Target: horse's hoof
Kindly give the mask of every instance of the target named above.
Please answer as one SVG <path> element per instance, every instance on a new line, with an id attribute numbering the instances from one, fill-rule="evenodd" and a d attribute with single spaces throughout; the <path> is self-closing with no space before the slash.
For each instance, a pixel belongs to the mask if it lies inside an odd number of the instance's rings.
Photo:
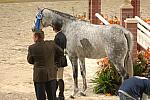
<path id="1" fill-rule="evenodd" d="M 82 92 L 80 92 L 81 97 L 82 96 L 86 96 L 86 94 Z"/>
<path id="2" fill-rule="evenodd" d="M 76 98 L 74 96 L 70 95 L 70 98 L 72 99 Z"/>

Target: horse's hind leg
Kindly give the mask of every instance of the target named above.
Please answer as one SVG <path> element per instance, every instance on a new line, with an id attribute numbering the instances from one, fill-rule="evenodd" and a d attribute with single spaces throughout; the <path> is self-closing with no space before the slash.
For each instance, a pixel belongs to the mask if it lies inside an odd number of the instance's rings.
<path id="1" fill-rule="evenodd" d="M 127 71 L 130 77 L 134 76 L 133 75 L 133 66 L 132 59 L 130 51 L 128 52 L 127 53 L 125 60 L 125 68 Z"/>
<path id="2" fill-rule="evenodd" d="M 116 59 L 111 59 L 110 61 L 113 63 L 116 69 L 121 76 L 122 78 L 122 82 L 123 82 L 125 77 L 129 75 L 128 74 L 124 67 L 124 60 L 122 59 L 123 60 L 119 59 L 118 60 Z"/>
<path id="3" fill-rule="evenodd" d="M 85 93 L 85 92 L 87 88 L 86 77 L 86 73 L 85 62 L 85 58 L 79 58 L 80 67 L 81 75 L 83 79 L 83 89 L 80 94 L 83 96 L 87 95 Z"/>
<path id="4" fill-rule="evenodd" d="M 74 93 L 69 97 L 73 98 L 74 98 L 74 97 L 78 92 L 79 91 L 78 86 L 78 65 L 77 58 L 78 60 L 77 56 L 72 56 L 70 57 L 69 57 L 72 64 L 73 73 L 74 83 Z"/>

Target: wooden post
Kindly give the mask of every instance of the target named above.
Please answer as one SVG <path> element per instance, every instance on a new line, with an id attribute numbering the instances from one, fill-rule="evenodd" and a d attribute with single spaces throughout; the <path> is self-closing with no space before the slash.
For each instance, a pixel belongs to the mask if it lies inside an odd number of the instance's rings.
<path id="1" fill-rule="evenodd" d="M 92 5 L 91 4 L 91 0 L 89 0 L 89 20 L 91 20 L 91 11 Z"/>
<path id="2" fill-rule="evenodd" d="M 127 18 L 133 18 L 133 7 L 130 2 L 127 2 L 127 0 L 125 0 L 125 3 L 121 6 L 120 11 L 121 15 L 120 13 L 120 24 L 125 27 L 124 19 L 125 21 L 126 19 Z"/>
<path id="3" fill-rule="evenodd" d="M 133 16 L 139 16 L 140 18 L 140 0 L 131 0 L 131 3 L 133 7 Z"/>
<path id="4" fill-rule="evenodd" d="M 89 0 L 89 18 L 91 22 L 91 23 L 95 24 L 99 24 L 100 20 L 99 22 L 98 18 L 96 18 L 95 13 L 101 13 L 101 0 Z"/>

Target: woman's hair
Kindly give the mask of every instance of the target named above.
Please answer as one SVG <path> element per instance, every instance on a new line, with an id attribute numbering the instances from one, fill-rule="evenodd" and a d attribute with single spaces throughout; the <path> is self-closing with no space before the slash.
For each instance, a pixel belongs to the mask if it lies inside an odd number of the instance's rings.
<path id="1" fill-rule="evenodd" d="M 58 31 L 60 31 L 62 27 L 63 23 L 63 21 L 59 19 L 55 20 L 53 20 L 52 23 L 52 27 Z"/>
<path id="2" fill-rule="evenodd" d="M 35 37 L 38 37 L 38 40 L 43 40 L 44 38 L 44 33 L 41 29 L 40 31 L 36 31 L 34 34 Z"/>

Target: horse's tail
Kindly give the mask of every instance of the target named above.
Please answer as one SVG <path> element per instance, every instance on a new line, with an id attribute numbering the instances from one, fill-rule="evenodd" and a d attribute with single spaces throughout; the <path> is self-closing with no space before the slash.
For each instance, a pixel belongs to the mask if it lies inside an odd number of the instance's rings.
<path id="1" fill-rule="evenodd" d="M 133 68 L 132 55 L 131 57 L 133 46 L 133 36 L 131 32 L 127 30 L 123 30 L 126 32 L 124 34 L 127 41 L 128 49 L 127 53 L 125 57 L 124 64 L 125 68 L 128 73 L 130 77 L 133 76 Z"/>

